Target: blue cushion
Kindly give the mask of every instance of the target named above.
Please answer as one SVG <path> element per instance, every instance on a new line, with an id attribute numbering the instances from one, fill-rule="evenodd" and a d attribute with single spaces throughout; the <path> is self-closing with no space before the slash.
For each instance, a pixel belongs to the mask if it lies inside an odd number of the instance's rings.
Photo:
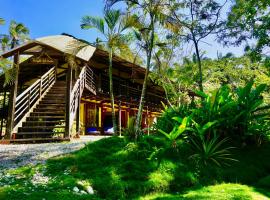
<path id="1" fill-rule="evenodd" d="M 97 131 L 97 128 L 95 127 L 90 127 L 86 129 L 87 133 L 92 132 L 93 132 Z"/>

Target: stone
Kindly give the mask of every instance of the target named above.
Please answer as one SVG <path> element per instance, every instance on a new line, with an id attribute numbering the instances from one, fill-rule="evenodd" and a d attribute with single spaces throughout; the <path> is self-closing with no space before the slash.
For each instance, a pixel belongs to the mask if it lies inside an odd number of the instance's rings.
<path id="1" fill-rule="evenodd" d="M 86 194 L 88 193 L 83 190 L 81 190 L 80 193 L 82 194 Z"/>
<path id="2" fill-rule="evenodd" d="M 78 187 L 74 187 L 73 190 L 74 192 L 78 193 L 80 191 Z"/>
<path id="3" fill-rule="evenodd" d="M 94 194 L 94 191 L 92 187 L 91 186 L 87 186 L 86 189 L 87 193 L 90 194 Z"/>

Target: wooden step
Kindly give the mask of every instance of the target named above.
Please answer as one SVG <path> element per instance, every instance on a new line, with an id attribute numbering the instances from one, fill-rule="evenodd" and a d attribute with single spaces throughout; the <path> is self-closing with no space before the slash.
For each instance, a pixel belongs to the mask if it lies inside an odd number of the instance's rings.
<path id="1" fill-rule="evenodd" d="M 26 126 L 21 127 L 19 128 L 28 129 L 48 129 L 61 128 L 65 128 L 65 126 L 63 125 L 47 126 L 43 126 L 45 125 L 41 126 L 40 125 L 38 126 L 39 125 L 35 126 L 37 125 L 30 126 L 32 125 L 28 125 Z"/>
<path id="2" fill-rule="evenodd" d="M 43 142 L 59 142 L 70 141 L 70 139 L 68 138 L 29 138 L 25 139 L 16 139 L 8 140 L 9 143 L 33 143 L 40 142 L 38 143 Z"/>
<path id="3" fill-rule="evenodd" d="M 42 111 L 36 112 L 37 111 L 30 113 L 35 115 L 35 116 L 40 114 L 43 115 L 44 115 L 44 114 L 48 116 L 53 115 L 57 115 L 55 114 L 59 115 L 63 115 L 66 113 L 63 111 Z"/>
<path id="4" fill-rule="evenodd" d="M 50 112 L 56 113 L 54 112 L 61 112 L 59 111 L 64 112 L 65 111 L 65 107 L 53 107 L 48 106 L 40 108 L 35 108 L 33 112 L 36 113 L 49 111 Z"/>
<path id="5" fill-rule="evenodd" d="M 34 119 L 38 119 L 36 120 L 41 119 L 60 119 L 64 120 L 66 118 L 63 116 L 31 116 L 26 118 L 28 119 L 26 120 L 32 121 Z"/>
<path id="6" fill-rule="evenodd" d="M 55 100 L 49 99 L 51 100 L 45 99 L 47 100 L 41 100 L 40 104 L 65 104 L 65 101 L 63 100 Z"/>
<path id="7" fill-rule="evenodd" d="M 64 95 L 46 95 L 41 99 L 44 100 L 60 100 L 58 99 L 62 100 L 65 100 L 66 99 Z"/>
<path id="8" fill-rule="evenodd" d="M 51 96 L 54 97 L 65 97 L 66 96 L 65 92 L 64 94 L 59 92 L 50 92 L 45 95 L 51 97 Z"/>
<path id="9" fill-rule="evenodd" d="M 23 126 L 31 126 L 36 125 L 34 126 L 46 125 L 50 126 L 54 125 L 58 125 L 63 124 L 66 122 L 64 121 L 25 121 L 27 122 L 23 122 Z"/>
<path id="10" fill-rule="evenodd" d="M 66 106 L 63 102 L 63 104 L 41 104 L 37 105 L 37 108 L 48 108 L 46 107 L 51 108 L 66 108 Z"/>
<path id="11" fill-rule="evenodd" d="M 56 104 L 52 103 L 40 103 L 36 106 L 38 107 L 45 106 L 65 106 L 65 105 L 64 101 L 63 103 L 54 103 Z"/>
<path id="12" fill-rule="evenodd" d="M 19 132 L 15 135 L 52 135 L 56 134 L 56 135 L 60 134 L 64 134 L 66 132 Z"/>

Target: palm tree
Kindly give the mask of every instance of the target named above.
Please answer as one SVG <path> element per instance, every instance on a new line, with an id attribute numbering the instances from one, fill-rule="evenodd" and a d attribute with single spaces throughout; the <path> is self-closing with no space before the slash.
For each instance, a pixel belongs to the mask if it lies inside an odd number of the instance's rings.
<path id="1" fill-rule="evenodd" d="M 166 0 L 158 0 L 154 1 L 144 0 L 106 0 L 106 6 L 109 8 L 118 2 L 125 2 L 128 6 L 128 10 L 133 10 L 133 12 L 137 17 L 137 23 L 133 24 L 135 36 L 140 47 L 145 50 L 146 58 L 146 70 L 142 88 L 141 96 L 135 126 L 136 133 L 135 137 L 137 141 L 137 139 L 140 133 L 143 110 L 144 106 L 148 80 L 150 71 L 151 63 L 156 44 L 156 38 L 157 30 L 160 20 L 161 22 L 165 15 L 164 14 L 165 8 L 169 2 Z"/>
<path id="2" fill-rule="evenodd" d="M 104 14 L 104 18 L 89 16 L 83 16 L 81 23 L 81 28 L 87 30 L 93 28 L 97 29 L 103 36 L 106 40 L 104 42 L 109 53 L 109 86 L 111 103 L 112 111 L 112 118 L 114 134 L 118 133 L 117 132 L 117 126 L 115 113 L 114 100 L 113 88 L 112 67 L 113 63 L 112 62 L 113 55 L 116 50 L 123 50 L 127 48 L 127 39 L 124 31 L 130 27 L 131 23 L 130 18 L 125 17 L 121 14 L 120 10 L 105 10 Z"/>
<path id="3" fill-rule="evenodd" d="M 23 42 L 29 39 L 29 30 L 24 24 L 15 22 L 16 21 L 11 21 L 10 24 L 9 29 L 9 33 L 7 34 L 2 34 L 0 38 L 0 44 L 1 48 L 0 51 L 4 52 L 5 51 L 9 49 L 11 49 L 19 45 Z M 12 68 L 11 62 L 6 60 L 2 58 L 1 61 L 1 65 L 2 71 L 5 75 L 5 84 L 13 84 L 13 83 L 16 79 L 16 73 L 18 70 L 17 66 L 13 65 L 13 67 Z M 0 21 L 1 23 L 1 19 L 0 17 Z"/>
<path id="4" fill-rule="evenodd" d="M 0 25 L 3 25 L 5 22 L 6 21 L 2 18 L 0 18 Z"/>
<path id="5" fill-rule="evenodd" d="M 6 51 L 7 49 L 11 49 L 21 44 L 21 43 L 26 41 L 29 37 L 29 30 L 24 24 L 15 22 L 16 21 L 11 21 L 10 24 L 9 29 L 9 33 L 7 34 L 2 34 L 0 35 L 0 39 L 1 51 Z M 3 22 L 4 22 L 2 18 L 0 18 L 0 25 L 2 21 Z"/>
<path id="6" fill-rule="evenodd" d="M 2 35 L 2 37 L 0 39 L 0 44 L 1 48 L 0 51 L 5 52 L 9 47 L 10 43 L 9 36 L 7 35 Z"/>
<path id="7" fill-rule="evenodd" d="M 28 28 L 23 25 L 25 24 L 14 22 L 16 21 L 12 21 L 10 22 L 9 33 L 10 45 L 11 49 L 19 45 L 20 43 L 25 41 L 28 40 L 29 36 L 29 30 Z"/>

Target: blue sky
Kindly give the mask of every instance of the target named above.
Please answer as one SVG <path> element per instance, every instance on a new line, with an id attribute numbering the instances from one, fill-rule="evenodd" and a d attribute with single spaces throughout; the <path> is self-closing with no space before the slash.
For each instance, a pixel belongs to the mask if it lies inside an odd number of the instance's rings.
<path id="1" fill-rule="evenodd" d="M 51 35 L 55 35 L 63 33 L 67 33 L 89 41 L 94 41 L 98 34 L 95 30 L 80 30 L 80 20 L 85 15 L 102 16 L 103 8 L 103 0 L 0 0 L 0 17 L 4 18 L 7 22 L 6 26 L 0 28 L 0 34 L 7 31 L 9 21 L 13 20 L 24 23 L 30 30 L 30 34 L 31 38 L 36 38 Z M 242 47 L 237 48 L 235 47 L 226 48 L 214 42 L 213 38 L 209 37 L 205 41 L 212 45 L 201 44 L 201 49 L 207 52 L 205 56 L 213 58 L 216 58 L 217 52 L 218 51 L 224 54 L 228 52 L 232 52 L 236 55 L 240 56 L 243 52 Z"/>

